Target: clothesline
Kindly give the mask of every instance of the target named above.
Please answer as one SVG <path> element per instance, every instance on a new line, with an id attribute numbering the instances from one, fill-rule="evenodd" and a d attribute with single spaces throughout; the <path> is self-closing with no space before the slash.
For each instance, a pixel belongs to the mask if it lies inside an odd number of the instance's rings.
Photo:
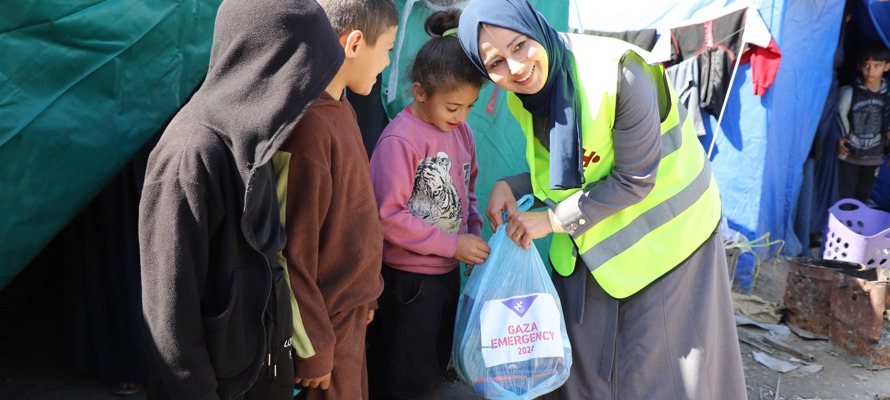
<path id="1" fill-rule="evenodd" d="M 740 1 L 717 8 L 711 8 L 704 12 L 697 12 L 694 16 L 681 21 L 663 24 L 671 27 L 657 27 L 657 32 L 662 36 L 674 29 L 681 28 L 712 21 L 744 9 L 753 10 L 753 13 L 749 11 L 746 16 L 742 27 L 729 32 L 710 43 L 706 43 L 699 51 L 708 48 L 724 45 L 733 40 L 738 40 L 737 35 L 747 29 L 752 23 L 749 18 L 760 17 L 756 10 L 756 1 Z M 750 42 L 743 36 L 738 45 L 728 84 L 720 106 L 720 112 L 716 115 L 717 120 L 711 140 L 707 147 L 707 156 L 711 157 L 718 136 L 722 130 L 722 126 L 727 104 L 727 98 L 731 95 L 742 56 Z M 582 32 L 585 28 L 582 8 L 577 0 L 572 0 L 578 24 Z M 665 37 L 659 37 L 656 47 L 666 42 L 661 41 L 670 39 L 671 43 L 665 44 L 674 47 L 673 38 Z M 670 52 L 663 51 L 662 57 L 667 61 L 674 50 Z M 766 47 L 765 43 L 756 43 L 755 45 Z M 690 58 L 688 54 L 686 58 Z"/>

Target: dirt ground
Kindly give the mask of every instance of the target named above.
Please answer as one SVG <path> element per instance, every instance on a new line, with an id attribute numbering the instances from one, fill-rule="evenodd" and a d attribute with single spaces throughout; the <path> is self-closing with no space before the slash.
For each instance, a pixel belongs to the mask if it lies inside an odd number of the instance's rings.
<path id="1" fill-rule="evenodd" d="M 826 340 L 809 340 L 790 332 L 782 342 L 790 348 L 790 352 L 761 345 L 757 347 L 744 340 L 740 341 L 749 400 L 890 400 L 890 369 L 870 370 L 855 362 L 847 359 L 843 351 L 835 347 Z M 776 258 L 760 265 L 750 296 L 781 305 L 785 290 L 785 284 L 789 263 L 783 258 Z M 481 399 L 468 388 L 458 382 L 448 382 L 442 400 Z M 776 359 L 798 365 L 797 369 L 783 373 L 772 369 L 754 359 L 755 351 Z M 749 338 L 765 335 L 768 330 L 750 324 L 740 324 L 738 328 L 739 336 Z M 803 359 L 796 356 L 807 356 Z M 782 327 L 788 326 L 780 323 Z"/>
<path id="2" fill-rule="evenodd" d="M 846 358 L 844 352 L 836 348 L 826 340 L 806 340 L 790 332 L 784 342 L 791 351 L 807 358 L 806 362 L 786 351 L 761 345 L 757 347 L 742 340 L 741 345 L 749 400 L 890 400 L 890 369 L 871 371 Z M 59 304 L 47 304 L 36 308 L 45 313 L 33 313 L 34 304 L 23 307 L 29 297 L 17 295 L 17 290 L 5 290 L 0 297 L 0 319 L 4 328 L 0 332 L 0 399 L 70 399 L 74 400 L 125 399 L 109 392 L 108 383 L 75 373 L 59 349 L 60 342 L 50 318 L 33 318 L 36 314 L 47 315 Z M 784 294 L 788 265 L 786 260 L 775 259 L 760 266 L 750 297 L 781 304 Z M 461 400 L 480 399 L 470 388 L 459 382 L 446 380 L 441 400 Z M 777 372 L 754 359 L 755 352 L 760 352 L 782 361 L 794 363 L 799 368 L 785 373 Z M 738 326 L 740 337 L 759 337 L 769 331 L 747 324 Z M 125 398 L 131 400 L 145 399 L 144 392 Z M 9 329 L 10 326 L 31 327 L 27 329 Z"/>
<path id="3" fill-rule="evenodd" d="M 764 353 L 763 349 L 742 341 L 741 346 L 749 400 L 851 400 L 855 399 L 890 400 L 890 369 L 876 370 L 866 369 L 860 364 L 847 358 L 846 354 L 826 340 L 807 340 L 791 332 L 784 342 L 793 350 L 813 358 L 806 362 L 788 352 L 776 349 L 771 356 L 782 361 L 792 361 L 795 365 L 805 366 L 806 364 L 821 365 L 822 369 L 817 372 L 808 372 L 801 368 L 784 373 L 775 371 L 754 359 L 754 352 Z M 751 294 L 767 301 L 781 304 L 785 291 L 785 284 L 788 268 L 787 260 L 778 258 L 762 264 L 754 281 Z M 743 325 L 738 327 L 740 338 L 746 334 L 762 335 L 765 330 L 749 325 Z"/>

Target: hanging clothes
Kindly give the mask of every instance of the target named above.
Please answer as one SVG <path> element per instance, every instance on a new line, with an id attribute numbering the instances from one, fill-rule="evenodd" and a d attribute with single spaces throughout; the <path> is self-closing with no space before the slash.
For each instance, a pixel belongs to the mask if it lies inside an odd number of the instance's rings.
<path id="1" fill-rule="evenodd" d="M 677 91 L 679 100 L 688 109 L 688 117 L 692 118 L 697 136 L 704 136 L 706 132 L 704 125 L 704 112 L 700 106 L 699 89 L 699 76 L 698 63 L 696 59 L 692 58 L 673 65 L 669 67 L 665 70 Z"/>
<path id="2" fill-rule="evenodd" d="M 764 96 L 766 91 L 773 83 L 781 61 L 781 53 L 775 40 L 764 22 L 755 8 L 748 8 L 746 16 L 746 24 L 743 36 L 743 42 L 749 45 L 743 52 L 740 63 L 750 62 L 752 67 L 752 81 L 753 93 L 759 96 Z"/>
<path id="3" fill-rule="evenodd" d="M 589 35 L 616 38 L 635 45 L 647 51 L 652 51 L 658 39 L 658 34 L 656 29 L 650 29 L 634 30 L 615 32 L 599 31 L 586 29 L 582 32 L 577 32 Z"/>
<path id="4" fill-rule="evenodd" d="M 676 64 L 688 59 L 697 59 L 699 69 L 700 97 L 700 106 L 713 115 L 719 115 L 730 87 L 730 82 L 738 57 L 743 57 L 737 62 L 752 62 L 752 74 L 757 82 L 754 86 L 754 93 L 762 96 L 774 80 L 781 57 L 779 49 L 756 10 L 752 8 L 742 8 L 712 20 L 671 29 L 672 51 L 670 63 Z M 750 44 L 759 49 L 748 55 L 741 55 L 748 49 L 745 44 Z"/>

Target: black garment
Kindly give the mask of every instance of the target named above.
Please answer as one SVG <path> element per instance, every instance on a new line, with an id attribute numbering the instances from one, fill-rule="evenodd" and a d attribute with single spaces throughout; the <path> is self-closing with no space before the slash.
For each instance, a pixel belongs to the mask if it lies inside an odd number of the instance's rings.
<path id="1" fill-rule="evenodd" d="M 398 399 L 411 400 L 438 399 L 441 391 L 441 386 L 451 355 L 455 320 L 460 289 L 459 267 L 444 275 L 426 275 L 397 270 L 384 264 L 382 270 L 385 285 L 374 320 L 368 328 L 368 360 L 371 399 Z"/>
<path id="2" fill-rule="evenodd" d="M 360 95 L 353 92 L 347 88 L 346 93 L 348 99 L 355 111 L 362 137 L 364 146 L 369 157 L 370 157 L 382 132 L 389 121 L 383 104 L 381 90 L 381 75 L 378 75 L 377 80 L 372 89 L 370 94 L 366 96 Z"/>
<path id="3" fill-rule="evenodd" d="M 635 45 L 647 51 L 652 51 L 657 41 L 657 29 L 643 29 L 641 30 L 635 30 L 615 32 L 611 32 L 591 30 L 584 30 L 584 34 L 596 36 L 616 38 Z"/>
<path id="4" fill-rule="evenodd" d="M 149 396 L 188 399 L 240 398 L 291 399 L 293 394 L 293 366 L 290 341 L 292 330 L 289 287 L 277 258 L 285 243 L 271 158 L 342 65 L 344 53 L 322 8 L 311 0 L 224 0 L 218 8 L 208 71 L 204 83 L 170 123 L 149 158 L 139 210 L 139 233 L 143 314 L 148 332 L 147 345 L 159 380 L 154 380 Z"/>
<path id="5" fill-rule="evenodd" d="M 843 23 L 834 55 L 832 69 L 832 79 L 808 158 L 804 165 L 800 195 L 794 217 L 794 234 L 801 245 L 799 255 L 811 248 L 819 247 L 823 229 L 828 219 L 828 209 L 839 199 L 837 174 L 838 164 L 838 145 L 841 134 L 841 127 L 838 114 L 839 96 L 839 86 L 838 71 L 844 61 L 844 47 L 847 24 Z"/>
<path id="6" fill-rule="evenodd" d="M 864 203 L 866 203 L 870 197 L 877 179 L 877 173 L 880 166 L 867 166 L 857 165 L 841 160 L 838 163 L 838 189 L 840 198 L 854 198 Z"/>
<path id="7" fill-rule="evenodd" d="M 713 115 L 720 115 L 726 95 L 730 89 L 729 85 L 736 58 L 740 56 L 743 49 L 742 37 L 744 32 L 746 9 L 742 9 L 707 22 L 671 29 L 672 43 L 672 53 L 671 62 L 675 64 L 690 58 L 697 58 L 699 63 L 700 82 L 700 97 L 701 107 Z"/>
<path id="8" fill-rule="evenodd" d="M 143 333 L 140 296 L 140 268 L 137 229 L 139 199 L 148 155 L 160 135 L 159 131 L 75 218 L 58 236 L 68 244 L 63 261 L 69 267 L 71 298 L 68 304 L 72 311 L 70 332 L 72 344 L 70 348 L 76 371 L 108 381 L 144 384 L 148 382 L 148 364 L 142 341 Z"/>

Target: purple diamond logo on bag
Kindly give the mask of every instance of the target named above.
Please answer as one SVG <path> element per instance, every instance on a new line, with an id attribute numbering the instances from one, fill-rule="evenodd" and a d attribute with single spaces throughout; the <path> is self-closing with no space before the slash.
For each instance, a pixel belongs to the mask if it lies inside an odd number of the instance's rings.
<path id="1" fill-rule="evenodd" d="M 509 308 L 521 318 L 528 310 L 536 298 L 537 294 L 533 295 L 520 297 L 504 300 L 502 302 L 505 306 Z"/>

